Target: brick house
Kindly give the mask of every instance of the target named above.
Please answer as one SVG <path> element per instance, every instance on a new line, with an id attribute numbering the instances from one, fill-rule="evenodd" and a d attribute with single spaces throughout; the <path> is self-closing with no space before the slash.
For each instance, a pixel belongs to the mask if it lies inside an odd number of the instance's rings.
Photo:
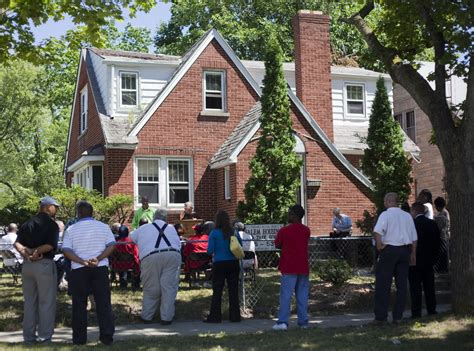
<path id="1" fill-rule="evenodd" d="M 171 221 L 175 220 L 185 201 L 194 201 L 196 211 L 205 219 L 212 218 L 217 209 L 225 209 L 233 216 L 239 200 L 244 200 L 243 189 L 250 174 L 247 164 L 255 152 L 259 131 L 261 84 L 264 73 L 264 62 L 240 60 L 216 30 L 209 30 L 183 57 L 127 52 L 90 48 L 82 50 L 80 60 L 66 156 L 66 184 L 79 184 L 84 187 L 97 189 L 106 196 L 118 193 L 133 194 L 137 207 L 140 195 L 148 195 L 152 206 L 168 207 Z M 305 221 L 316 235 L 330 231 L 333 207 L 340 207 L 355 220 L 361 218 L 363 210 L 373 206 L 369 198 L 371 184 L 357 168 L 365 146 L 359 139 L 367 134 L 369 113 L 379 73 L 357 68 L 330 66 L 329 18 L 318 12 L 300 11 L 294 20 L 295 42 L 295 63 L 284 63 L 285 76 L 289 85 L 288 93 L 297 152 L 304 162 L 301 173 L 301 185 L 297 200 L 306 208 Z M 416 145 L 406 138 L 404 147 L 408 153 L 418 153 Z M 391 96 L 391 81 L 388 75 L 383 75 Z"/>
<path id="2" fill-rule="evenodd" d="M 434 199 L 439 196 L 446 197 L 447 196 L 444 185 L 445 172 L 444 165 L 441 155 L 437 146 L 430 143 L 432 132 L 432 126 L 427 115 L 423 112 L 404 88 L 397 84 L 394 84 L 394 116 L 411 140 L 417 144 L 420 149 L 420 153 L 418 159 L 413 164 L 414 192 L 416 195 L 423 189 L 427 189 L 431 190 Z M 446 83 L 447 94 L 450 105 L 459 107 L 465 98 L 467 86 L 461 77 L 454 76 L 450 76 Z M 434 70 L 434 62 L 420 62 L 420 67 L 418 71 L 423 77 L 427 78 Z M 434 89 L 434 82 L 429 83 Z"/>

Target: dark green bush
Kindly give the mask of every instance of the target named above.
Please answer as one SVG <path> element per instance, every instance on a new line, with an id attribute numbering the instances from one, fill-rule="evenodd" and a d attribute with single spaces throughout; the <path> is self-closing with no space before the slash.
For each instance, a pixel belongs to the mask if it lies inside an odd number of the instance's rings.
<path id="1" fill-rule="evenodd" d="M 316 271 L 316 275 L 323 281 L 329 283 L 335 287 L 340 287 L 350 279 L 352 278 L 353 274 L 352 269 L 348 263 L 344 260 L 331 259 L 326 261 L 320 261 L 317 265 Z"/>

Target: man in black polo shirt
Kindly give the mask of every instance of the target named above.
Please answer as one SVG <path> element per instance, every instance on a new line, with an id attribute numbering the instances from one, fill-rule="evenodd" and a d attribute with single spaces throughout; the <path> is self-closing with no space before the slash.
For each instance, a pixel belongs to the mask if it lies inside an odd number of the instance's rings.
<path id="1" fill-rule="evenodd" d="M 59 228 L 54 219 L 59 204 L 53 197 L 45 197 L 40 200 L 40 208 L 38 213 L 23 224 L 19 230 L 15 246 L 24 258 L 22 270 L 22 284 L 24 300 L 23 337 L 26 343 L 38 342 L 50 342 L 54 330 L 56 306 L 56 267 L 53 259 L 58 240 Z"/>

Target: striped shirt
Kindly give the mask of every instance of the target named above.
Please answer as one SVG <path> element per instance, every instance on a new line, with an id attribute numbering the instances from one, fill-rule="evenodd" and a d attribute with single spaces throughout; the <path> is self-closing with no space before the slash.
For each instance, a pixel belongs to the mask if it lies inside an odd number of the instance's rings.
<path id="1" fill-rule="evenodd" d="M 77 223 L 72 225 L 66 230 L 62 247 L 63 252 L 69 250 L 74 252 L 79 257 L 84 260 L 95 258 L 101 254 L 108 246 L 116 244 L 113 234 L 107 225 L 90 217 L 80 219 Z M 99 262 L 98 266 L 108 266 L 108 259 L 105 258 Z M 72 262 L 71 268 L 75 269 L 83 267 L 80 263 Z"/>

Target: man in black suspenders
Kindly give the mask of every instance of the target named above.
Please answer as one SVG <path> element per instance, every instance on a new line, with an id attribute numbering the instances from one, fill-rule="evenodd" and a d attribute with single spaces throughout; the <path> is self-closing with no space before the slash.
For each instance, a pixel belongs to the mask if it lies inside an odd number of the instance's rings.
<path id="1" fill-rule="evenodd" d="M 160 308 L 161 325 L 168 325 L 172 322 L 175 311 L 175 301 L 179 284 L 179 276 L 181 263 L 180 244 L 180 239 L 174 227 L 166 222 L 167 218 L 167 211 L 164 209 L 159 209 L 155 211 L 153 223 L 144 225 L 140 227 L 131 233 L 131 239 L 138 245 L 141 268 L 141 279 L 143 286 L 143 297 L 141 318 L 146 323 L 152 323 L 158 305 Z"/>

